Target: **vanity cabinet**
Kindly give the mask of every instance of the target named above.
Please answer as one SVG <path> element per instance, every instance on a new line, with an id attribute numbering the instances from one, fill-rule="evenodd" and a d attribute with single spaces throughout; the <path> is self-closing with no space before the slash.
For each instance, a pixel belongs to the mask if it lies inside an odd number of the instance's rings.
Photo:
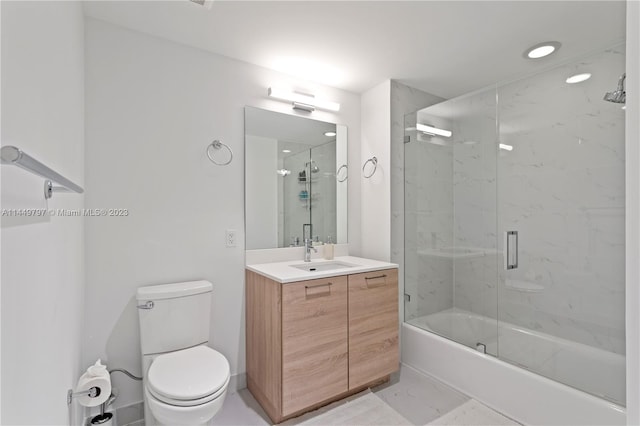
<path id="1" fill-rule="evenodd" d="M 350 275 L 348 279 L 349 294 L 348 299 L 349 323 L 349 389 L 356 389 L 382 376 L 388 375 L 398 370 L 399 363 L 398 332 L 398 273 L 396 268 L 387 270 Z"/>
<path id="2" fill-rule="evenodd" d="M 246 312 L 247 386 L 274 422 L 280 422 L 388 379 L 389 374 L 399 369 L 398 339 L 398 305 L 397 268 L 387 270 L 286 283 L 280 283 L 250 270 L 246 270 Z"/>
<path id="3" fill-rule="evenodd" d="M 282 285 L 282 411 L 284 415 L 293 413 L 323 401 L 348 390 L 348 333 L 347 276 L 327 278 Z"/>

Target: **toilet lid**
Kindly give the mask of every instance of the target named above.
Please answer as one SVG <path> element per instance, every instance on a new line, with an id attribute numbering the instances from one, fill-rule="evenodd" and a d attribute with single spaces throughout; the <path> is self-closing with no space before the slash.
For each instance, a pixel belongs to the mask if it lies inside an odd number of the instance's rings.
<path id="1" fill-rule="evenodd" d="M 149 369 L 147 377 L 149 387 L 157 394 L 173 400 L 191 400 L 203 398 L 216 392 L 227 383 L 230 372 L 229 363 L 222 354 L 206 346 L 198 346 L 191 348 L 161 355 L 156 358 Z"/>

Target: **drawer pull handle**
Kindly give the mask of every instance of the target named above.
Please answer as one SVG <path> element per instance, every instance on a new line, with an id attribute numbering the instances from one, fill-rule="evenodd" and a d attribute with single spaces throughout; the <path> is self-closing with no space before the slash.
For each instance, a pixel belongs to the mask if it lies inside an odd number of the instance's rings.
<path id="1" fill-rule="evenodd" d="M 381 275 L 370 277 L 365 277 L 365 284 L 367 288 L 371 288 L 386 287 L 387 283 L 386 279 L 387 275 L 383 274 Z M 378 280 L 378 279 L 382 279 L 381 281 L 373 282 L 369 282 L 374 280 Z"/>
<path id="2" fill-rule="evenodd" d="M 371 277 L 365 277 L 365 280 L 371 280 L 383 278 L 386 278 L 387 276 L 386 274 L 382 274 L 382 275 Z"/>
<path id="3" fill-rule="evenodd" d="M 328 283 L 313 285 L 305 285 L 305 289 L 309 289 L 326 286 L 330 286 L 334 284 L 332 282 L 328 282 Z"/>

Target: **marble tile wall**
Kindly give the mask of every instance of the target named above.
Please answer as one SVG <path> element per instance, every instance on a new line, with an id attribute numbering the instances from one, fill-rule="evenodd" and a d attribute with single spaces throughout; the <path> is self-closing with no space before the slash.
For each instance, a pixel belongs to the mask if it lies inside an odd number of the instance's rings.
<path id="1" fill-rule="evenodd" d="M 625 354 L 624 337 L 625 238 L 624 234 L 625 182 L 624 113 L 620 105 L 602 101 L 604 93 L 615 89 L 618 78 L 625 70 L 624 45 L 620 45 L 533 77 L 499 87 L 500 142 L 514 146 L 513 150 L 500 152 L 498 189 L 499 193 L 499 233 L 512 229 L 519 230 L 520 264 L 518 269 L 500 272 L 502 284 L 517 280 L 534 283 L 544 288 L 539 293 L 522 293 L 503 285 L 499 287 L 500 319 L 530 328 L 621 354 Z M 579 72 L 590 72 L 593 76 L 583 83 L 567 84 L 564 79 Z"/>

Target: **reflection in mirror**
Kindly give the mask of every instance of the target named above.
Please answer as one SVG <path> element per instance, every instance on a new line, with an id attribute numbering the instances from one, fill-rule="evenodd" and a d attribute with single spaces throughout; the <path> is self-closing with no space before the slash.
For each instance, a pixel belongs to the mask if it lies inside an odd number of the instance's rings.
<path id="1" fill-rule="evenodd" d="M 304 246 L 304 238 L 312 238 L 315 244 L 332 243 L 347 243 L 347 187 L 348 177 L 347 154 L 347 130 L 345 126 L 249 107 L 245 107 L 245 200 L 246 246 L 247 250 L 297 246 Z"/>

